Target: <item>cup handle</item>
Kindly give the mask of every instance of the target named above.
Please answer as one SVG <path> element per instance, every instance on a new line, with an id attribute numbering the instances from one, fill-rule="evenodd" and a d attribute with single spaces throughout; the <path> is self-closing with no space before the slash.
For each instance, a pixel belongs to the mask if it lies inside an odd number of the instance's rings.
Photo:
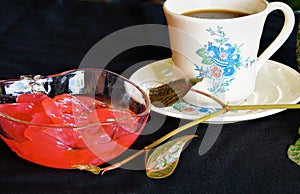
<path id="1" fill-rule="evenodd" d="M 258 58 L 257 61 L 257 73 L 259 70 L 266 61 L 281 47 L 288 38 L 290 35 L 294 27 L 295 19 L 294 13 L 292 9 L 287 5 L 285 3 L 279 2 L 271 2 L 269 5 L 269 13 L 270 13 L 275 10 L 280 10 L 283 12 L 285 19 L 284 24 L 282 29 L 276 38 Z"/>

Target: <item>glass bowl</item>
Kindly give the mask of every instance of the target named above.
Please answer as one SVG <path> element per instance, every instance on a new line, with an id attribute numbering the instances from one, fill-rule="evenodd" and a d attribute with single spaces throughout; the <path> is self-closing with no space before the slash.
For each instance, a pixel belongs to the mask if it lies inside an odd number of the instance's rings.
<path id="1" fill-rule="evenodd" d="M 144 127 L 150 112 L 150 105 L 148 97 L 146 93 L 136 85 L 127 79 L 117 74 L 103 69 L 86 68 L 68 71 L 53 75 L 48 76 L 30 75 L 21 76 L 20 79 L 0 81 L 0 137 L 17 155 L 24 159 L 44 166 L 67 169 L 72 168 L 76 165 L 99 165 L 114 159 L 130 147 L 140 134 Z"/>

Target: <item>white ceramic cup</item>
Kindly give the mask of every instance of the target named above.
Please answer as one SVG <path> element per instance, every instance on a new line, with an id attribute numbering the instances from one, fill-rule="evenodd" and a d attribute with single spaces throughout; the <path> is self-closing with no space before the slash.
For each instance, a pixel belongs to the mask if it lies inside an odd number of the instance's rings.
<path id="1" fill-rule="evenodd" d="M 169 29 L 169 33 L 173 63 L 190 78 L 199 77 L 204 77 L 204 80 L 196 85 L 195 88 L 214 96 L 225 102 L 236 103 L 245 100 L 254 90 L 257 73 L 263 64 L 279 49 L 289 36 L 293 29 L 295 21 L 294 13 L 288 5 L 280 2 L 275 2 L 269 3 L 264 0 L 166 0 L 163 7 Z M 280 33 L 265 51 L 257 57 L 261 37 L 265 21 L 268 14 L 275 10 L 279 10 L 283 12 L 285 19 L 284 25 Z M 209 10 L 226 10 L 245 13 L 247 16 L 235 17 L 231 18 L 232 14 L 221 14 L 223 18 L 218 18 L 218 13 L 213 13 L 205 18 L 192 17 L 183 14 L 189 12 L 199 11 L 203 12 Z M 191 102 L 196 100 L 195 97 L 187 95 L 186 100 Z"/>

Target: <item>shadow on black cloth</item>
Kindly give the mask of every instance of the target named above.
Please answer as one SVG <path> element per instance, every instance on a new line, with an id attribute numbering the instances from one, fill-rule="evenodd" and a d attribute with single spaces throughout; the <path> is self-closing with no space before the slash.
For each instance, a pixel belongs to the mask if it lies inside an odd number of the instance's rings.
<path id="1" fill-rule="evenodd" d="M 199 137 L 192 141 L 183 153 L 179 164 L 173 175 L 165 179 L 155 180 L 147 178 L 144 170 L 134 170 L 118 169 L 107 173 L 103 176 L 75 170 L 64 170 L 52 169 L 36 165 L 18 158 L 1 140 L 0 145 L 0 175 L 1 191 L 5 193 L 58 193 L 102 193 L 106 192 L 113 193 L 224 193 L 283 193 L 300 192 L 300 168 L 289 160 L 286 155 L 287 148 L 298 138 L 297 130 L 300 125 L 300 110 L 288 110 L 275 115 L 259 119 L 224 125 L 220 136 L 212 148 L 203 157 L 198 154 L 200 143 L 209 124 L 200 124 L 196 133 Z M 127 27 L 142 24 L 165 24 L 161 5 L 156 5 L 146 2 L 128 1 L 118 4 L 95 3 L 78 1 L 23 1 L 1 1 L 0 12 L 0 79 L 15 78 L 24 74 L 40 74 L 45 75 L 57 73 L 78 67 L 82 59 L 92 46 L 107 35 Z M 112 70 L 121 72 L 132 65 L 143 61 L 164 59 L 170 57 L 170 49 L 152 46 L 145 46 L 130 49 L 117 56 L 106 66 Z M 297 24 L 293 33 L 287 43 L 271 58 L 296 69 L 296 56 L 295 52 Z M 163 116 L 156 113 L 151 113 L 151 118 L 159 118 L 163 121 L 161 126 L 156 125 L 159 130 L 148 136 L 134 146 L 146 145 L 181 124 L 181 120 Z M 261 43 L 262 49 L 266 47 L 278 31 L 282 22 L 280 14 L 274 13 L 268 19 Z M 296 19 L 299 24 L 299 13 Z"/>

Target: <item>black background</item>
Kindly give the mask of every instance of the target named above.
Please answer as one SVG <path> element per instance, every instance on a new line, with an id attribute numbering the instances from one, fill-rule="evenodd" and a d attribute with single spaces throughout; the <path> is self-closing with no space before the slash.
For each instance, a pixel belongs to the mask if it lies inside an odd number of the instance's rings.
<path id="1" fill-rule="evenodd" d="M 159 193 L 163 192 L 170 193 L 290 193 L 300 192 L 300 168 L 288 159 L 286 152 L 289 145 L 293 144 L 299 136 L 297 130 L 300 125 L 300 110 L 287 110 L 277 114 L 263 118 L 224 125 L 220 135 L 213 147 L 204 156 L 199 156 L 198 150 L 208 125 L 203 123 L 199 125 L 196 133 L 198 138 L 193 139 L 183 153 L 177 168 L 171 176 L 165 179 L 155 180 L 147 177 L 144 170 L 128 170 L 120 168 L 106 173 L 102 176 L 78 170 L 62 170 L 49 168 L 30 163 L 16 156 L 4 143 L 0 141 L 0 191 L 4 193 L 85 193 Z M 107 35 L 124 28 L 140 24 L 166 24 L 161 5 L 157 5 L 144 1 L 119 1 L 119 3 L 101 3 L 77 1 L 42 1 L 0 1 L 0 79 L 14 78 L 26 74 L 40 74 L 45 75 L 57 73 L 78 67 L 82 59 L 92 46 Z M 164 59 L 170 57 L 171 53 L 169 49 L 155 46 L 144 46 L 130 49 L 115 57 L 106 67 L 111 70 L 121 73 L 129 67 L 143 61 Z M 285 44 L 271 59 L 278 61 L 296 69 L 296 34 L 300 15 L 296 14 L 296 25 L 293 33 Z M 138 148 L 150 143 L 178 126 L 182 121 L 178 119 L 163 116 L 152 112 L 151 119 L 164 117 L 165 121 L 159 130 L 146 128 L 146 130 L 156 130 L 153 134 L 141 137 L 134 146 Z M 261 43 L 262 50 L 269 44 L 280 29 L 282 24 L 282 15 L 277 12 L 268 17 Z M 189 129 L 186 133 L 194 133 Z"/>

